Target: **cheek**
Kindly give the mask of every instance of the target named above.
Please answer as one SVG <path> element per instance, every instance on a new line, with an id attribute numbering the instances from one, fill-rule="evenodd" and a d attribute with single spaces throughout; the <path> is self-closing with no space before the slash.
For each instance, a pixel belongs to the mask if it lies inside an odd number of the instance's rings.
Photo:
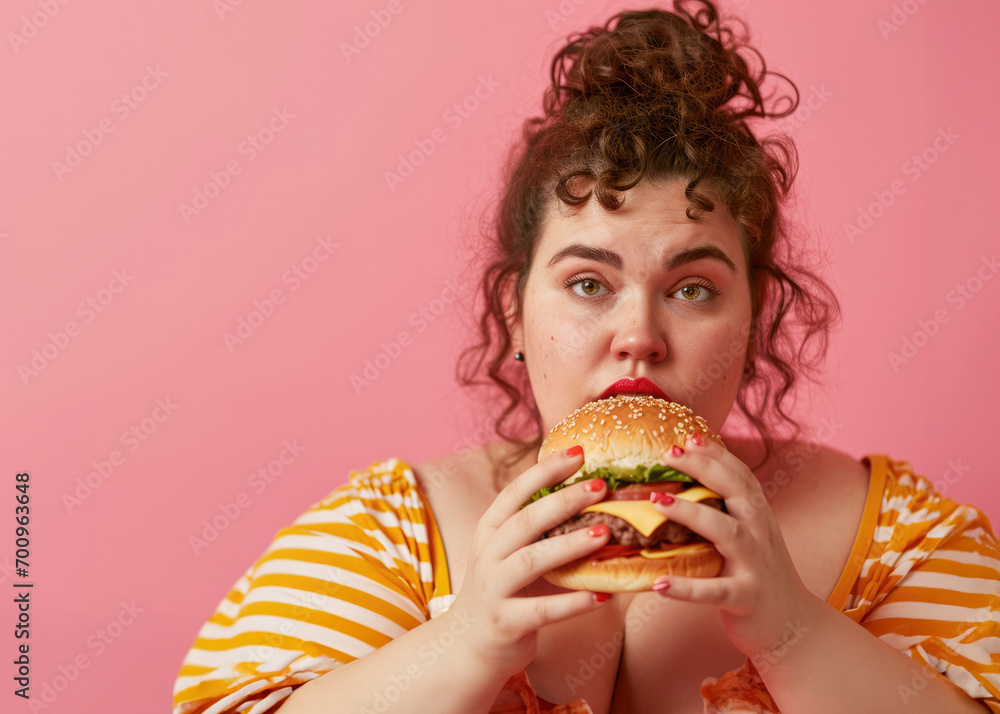
<path id="1" fill-rule="evenodd" d="M 532 381 L 537 384 L 545 383 L 550 384 L 573 380 L 583 367 L 583 356 L 571 342 L 573 336 L 555 326 L 545 325 L 534 332 L 526 341 L 526 360 Z"/>
<path id="2" fill-rule="evenodd" d="M 535 364 L 546 364 L 571 366 L 580 362 L 584 355 L 589 354 L 593 349 L 596 337 L 593 330 L 585 330 L 574 320 L 553 314 L 539 314 L 533 317 L 527 317 L 525 324 L 525 339 L 526 349 L 530 349 L 537 358 Z"/>
<path id="3" fill-rule="evenodd" d="M 727 374 L 733 371 L 742 372 L 744 364 L 748 341 L 748 336 L 746 331 L 727 329 L 707 336 L 701 350 L 701 358 L 706 365 L 711 364 L 718 365 L 712 372 L 718 372 L 721 367 Z"/>
<path id="4" fill-rule="evenodd" d="M 740 387 L 744 370 L 748 336 L 747 330 L 727 329 L 702 336 L 691 348 L 685 380 L 689 405 L 708 419 L 707 413 L 732 403 Z"/>

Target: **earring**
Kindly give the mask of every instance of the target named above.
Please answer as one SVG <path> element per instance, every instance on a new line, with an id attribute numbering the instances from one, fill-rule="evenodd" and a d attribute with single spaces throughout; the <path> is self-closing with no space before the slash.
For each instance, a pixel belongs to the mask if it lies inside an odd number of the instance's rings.
<path id="1" fill-rule="evenodd" d="M 516 351 L 514 355 L 515 360 L 523 362 L 524 360 L 524 355 L 521 351 Z"/>

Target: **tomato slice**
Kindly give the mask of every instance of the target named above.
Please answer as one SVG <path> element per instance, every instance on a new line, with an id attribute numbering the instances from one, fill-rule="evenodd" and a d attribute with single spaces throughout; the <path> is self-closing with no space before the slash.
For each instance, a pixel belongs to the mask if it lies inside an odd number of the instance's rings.
<path id="1" fill-rule="evenodd" d="M 608 544 L 598 549 L 592 553 L 585 557 L 589 560 L 598 560 L 626 556 L 635 555 L 639 553 L 642 548 L 615 544 Z"/>
<path id="2" fill-rule="evenodd" d="M 672 494 L 678 493 L 684 489 L 686 483 L 674 481 L 659 482 L 636 484 L 617 488 L 613 491 L 610 491 L 604 500 L 608 501 L 649 500 L 650 494 L 654 492 L 658 492 Z"/>

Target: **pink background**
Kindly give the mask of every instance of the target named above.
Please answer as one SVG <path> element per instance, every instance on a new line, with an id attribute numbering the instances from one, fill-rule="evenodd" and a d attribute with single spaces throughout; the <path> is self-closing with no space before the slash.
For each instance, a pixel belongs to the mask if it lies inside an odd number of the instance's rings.
<path id="1" fill-rule="evenodd" d="M 0 9 L 0 79 L 3 97 L 0 188 L 0 379 L 2 480 L 0 700 L 6 711 L 29 711 L 11 692 L 14 473 L 31 472 L 32 688 L 37 699 L 46 686 L 69 684 L 46 711 L 164 711 L 182 658 L 204 619 L 281 526 L 370 462 L 396 456 L 416 462 L 483 442 L 488 415 L 476 411 L 453 381 L 454 362 L 472 321 L 465 316 L 475 286 L 463 270 L 479 211 L 487 206 L 505 146 L 537 104 L 551 54 L 564 34 L 603 20 L 627 4 L 595 0 L 466 2 L 388 2 L 241 2 L 221 16 L 211 0 L 164 3 L 15 1 Z M 987 0 L 928 3 L 860 0 L 818 5 L 785 0 L 738 2 L 771 66 L 791 74 L 808 103 L 785 124 L 801 148 L 799 218 L 826 251 L 826 273 L 841 296 L 845 320 L 832 345 L 827 387 L 802 404 L 814 431 L 824 420 L 837 425 L 832 444 L 856 456 L 875 451 L 909 460 L 953 498 L 979 505 L 996 524 L 1000 518 L 1000 281 L 985 265 L 998 254 L 1000 56 L 994 40 L 1000 5 Z M 223 337 L 277 288 L 284 299 L 244 343 L 228 348 Z M 358 393 L 350 380 L 405 330 L 409 338 L 384 372 Z M 437 131 L 444 138 L 403 183 L 390 187 L 384 176 Z M 237 168 L 200 213 L 185 218 L 178 207 L 228 167 Z M 896 182 L 897 196 L 853 242 L 844 229 Z M 197 554 L 189 539 L 236 503 L 239 515 Z M 279 457 L 286 439 L 304 449 L 269 484 L 249 477 Z M 349 58 L 343 51 L 374 13 L 392 19 Z M 86 134 L 101 140 L 75 167 L 54 168 Z M 117 449 L 118 466 L 89 493 L 79 484 Z M 254 155 L 242 143 L 285 115 Z M 906 338 L 922 345 L 903 365 L 889 363 Z M 465 118 L 448 111 L 478 89 L 481 100 Z M 283 276 L 297 267 L 315 270 L 296 290 Z M 956 285 L 980 288 L 960 308 Z M 35 350 L 53 357 L 28 375 Z M 337 246 L 308 262 L 324 237 Z M 910 157 L 926 151 L 928 163 L 918 173 Z M 143 439 L 121 436 L 135 425 Z"/>

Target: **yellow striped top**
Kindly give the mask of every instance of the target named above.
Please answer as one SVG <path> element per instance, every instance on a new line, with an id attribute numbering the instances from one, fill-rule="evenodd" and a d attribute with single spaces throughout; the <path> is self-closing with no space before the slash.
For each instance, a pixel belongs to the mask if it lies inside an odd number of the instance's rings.
<path id="1" fill-rule="evenodd" d="M 296 687 L 371 652 L 414 627 L 446 611 L 453 599 L 444 550 L 434 519 L 407 462 L 391 459 L 351 473 L 348 481 L 277 534 L 265 553 L 242 575 L 202 628 L 181 667 L 174 689 L 174 714 L 261 714 L 274 710 Z M 943 497 L 907 463 L 876 454 L 865 459 L 872 469 L 868 497 L 852 554 L 828 602 L 875 635 L 928 668 L 1000 714 L 1000 547 L 984 513 Z M 556 706 L 534 696 L 522 673 L 507 683 L 523 700 L 523 706 L 505 706 L 502 711 L 590 711 L 582 701 Z M 373 694 L 373 712 L 391 705 L 392 687 Z M 923 683 L 900 687 L 900 697 L 916 696 Z"/>

